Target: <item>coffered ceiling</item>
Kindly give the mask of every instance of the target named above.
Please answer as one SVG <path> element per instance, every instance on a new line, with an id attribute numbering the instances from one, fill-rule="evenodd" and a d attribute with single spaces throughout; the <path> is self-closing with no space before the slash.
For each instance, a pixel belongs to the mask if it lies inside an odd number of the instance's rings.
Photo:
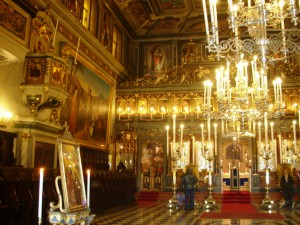
<path id="1" fill-rule="evenodd" d="M 115 8 L 118 12 L 128 30 L 130 30 L 134 38 L 141 39 L 171 37 L 183 39 L 184 38 L 205 38 L 205 29 L 203 13 L 202 0 L 113 0 L 116 8 Z M 219 27 L 227 27 L 227 15 L 226 11 L 227 1 L 224 0 L 217 4 Z M 209 9 L 207 9 L 208 13 Z"/>

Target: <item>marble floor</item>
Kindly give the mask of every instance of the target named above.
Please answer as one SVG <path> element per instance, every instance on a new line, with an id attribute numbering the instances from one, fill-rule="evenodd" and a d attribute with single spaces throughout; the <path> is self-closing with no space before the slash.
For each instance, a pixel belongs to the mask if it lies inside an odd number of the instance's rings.
<path id="1" fill-rule="evenodd" d="M 291 211 L 284 210 L 278 211 L 283 215 L 284 219 L 280 220 L 269 220 L 265 219 L 261 220 L 245 219 L 236 219 L 232 220 L 228 219 L 201 219 L 200 216 L 203 211 L 201 208 L 186 211 L 182 209 L 183 210 L 178 210 L 170 209 L 166 207 L 166 203 L 155 203 L 147 205 L 140 206 L 135 204 L 133 205 L 128 205 L 125 207 L 114 209 L 102 214 L 96 214 L 94 219 L 91 225 L 151 225 L 166 224 L 171 225 L 175 224 L 182 225 L 206 225 L 210 224 L 221 225 L 231 225 L 229 224 L 238 225 L 296 225 L 300 224 L 300 210 L 289 210 Z"/>

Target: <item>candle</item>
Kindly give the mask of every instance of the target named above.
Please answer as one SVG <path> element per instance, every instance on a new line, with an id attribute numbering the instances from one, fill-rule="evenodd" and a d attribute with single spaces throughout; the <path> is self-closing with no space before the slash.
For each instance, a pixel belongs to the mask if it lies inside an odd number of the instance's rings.
<path id="1" fill-rule="evenodd" d="M 269 169 L 266 169 L 266 184 L 269 185 L 269 181 L 270 177 L 269 176 Z"/>
<path id="2" fill-rule="evenodd" d="M 77 57 L 80 44 L 80 38 L 79 36 L 78 40 L 76 52 L 75 59 L 75 64 L 77 64 Z"/>
<path id="3" fill-rule="evenodd" d="M 212 186 L 212 175 L 210 170 L 209 173 L 209 186 Z"/>
<path id="4" fill-rule="evenodd" d="M 293 127 L 294 141 L 294 149 L 296 152 L 296 120 L 294 120 L 293 123 Z"/>
<path id="5" fill-rule="evenodd" d="M 90 204 L 90 170 L 87 170 L 87 205 L 89 208 Z"/>
<path id="6" fill-rule="evenodd" d="M 41 168 L 40 171 L 39 189 L 38 207 L 38 223 L 41 224 L 42 224 L 42 203 L 43 187 L 43 168 Z"/>
<path id="7" fill-rule="evenodd" d="M 214 123 L 214 129 L 215 143 L 215 155 L 217 155 L 217 125 L 218 124 Z"/>
<path id="8" fill-rule="evenodd" d="M 264 115 L 264 119 L 265 133 L 265 147 L 267 151 L 268 139 L 268 123 L 267 116 L 267 112 L 265 112 Z"/>
<path id="9" fill-rule="evenodd" d="M 202 0 L 203 8 L 204 17 L 205 23 L 205 27 L 207 38 L 209 35 L 209 30 L 208 19 L 206 5 L 206 1 L 204 0 Z"/>
<path id="10" fill-rule="evenodd" d="M 176 135 L 176 114 L 173 114 L 173 146 L 172 150 L 174 153 L 175 149 Z"/>
<path id="11" fill-rule="evenodd" d="M 176 170 L 174 168 L 173 173 L 173 184 L 175 187 L 176 183 Z"/>
<path id="12" fill-rule="evenodd" d="M 167 157 L 169 154 L 169 127 L 167 124 L 166 128 L 167 132 L 166 131 L 167 139 Z"/>
<path id="13" fill-rule="evenodd" d="M 221 158 L 220 163 L 220 167 L 224 166 L 223 165 L 223 160 Z"/>
<path id="14" fill-rule="evenodd" d="M 229 173 L 231 169 L 231 163 L 229 163 Z"/>
<path id="15" fill-rule="evenodd" d="M 55 30 L 53 38 L 52 46 L 54 46 L 55 42 L 56 35 L 58 26 L 59 19 L 58 17 L 56 24 Z"/>
<path id="16" fill-rule="evenodd" d="M 183 130 L 184 126 L 182 123 L 180 126 L 180 132 L 181 130 L 180 137 L 180 151 L 184 150 L 183 149 Z"/>

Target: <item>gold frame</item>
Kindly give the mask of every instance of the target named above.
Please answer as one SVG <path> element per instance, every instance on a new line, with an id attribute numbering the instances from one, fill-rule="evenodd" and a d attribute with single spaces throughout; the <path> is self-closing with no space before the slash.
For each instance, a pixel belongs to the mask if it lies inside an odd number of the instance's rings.
<path id="1" fill-rule="evenodd" d="M 66 212 L 72 212 L 86 209 L 88 207 L 87 204 L 85 188 L 82 167 L 80 153 L 80 147 L 78 143 L 65 139 L 58 139 L 59 153 L 59 162 L 61 178 L 63 197 L 64 205 Z"/>
<path id="2" fill-rule="evenodd" d="M 4 22 L 0 24 L 0 31 L 11 37 L 13 39 L 20 43 L 26 47 L 28 47 L 29 37 L 30 26 L 31 22 L 31 18 L 29 14 L 28 14 L 13 2 L 10 0 L 0 0 L 3 4 L 6 4 L 11 7 L 17 12 L 19 17 L 18 18 L 14 17 L 19 20 L 17 21 L 19 22 L 15 21 L 8 20 L 12 23 L 16 23 L 20 26 L 25 25 L 25 29 L 24 27 L 25 33 L 21 36 L 23 36 L 23 38 L 21 37 L 17 34 L 16 33 L 18 29 L 15 27 L 14 26 L 15 30 L 9 26 L 5 26 L 5 20 Z M 21 23 L 25 21 L 25 24 Z M 21 19 L 23 18 L 24 20 Z"/>

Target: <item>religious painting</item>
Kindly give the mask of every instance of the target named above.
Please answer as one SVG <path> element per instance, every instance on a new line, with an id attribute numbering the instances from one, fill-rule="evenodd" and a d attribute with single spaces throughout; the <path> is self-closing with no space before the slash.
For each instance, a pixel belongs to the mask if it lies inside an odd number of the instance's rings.
<path id="1" fill-rule="evenodd" d="M 25 82 L 27 84 L 43 84 L 46 72 L 47 60 L 46 58 L 42 58 L 26 57 L 26 61 L 25 61 L 27 65 L 26 75 Z"/>
<path id="2" fill-rule="evenodd" d="M 79 141 L 81 145 L 92 145 L 94 149 L 95 147 L 104 148 L 107 144 L 107 135 L 109 127 L 108 118 L 109 114 L 111 90 L 110 84 L 103 79 L 84 65 L 78 62 L 75 74 L 71 78 L 68 85 L 69 99 L 64 105 L 61 110 L 60 117 L 60 123 L 63 124 L 67 121 L 69 126 L 69 130 L 75 138 Z"/>
<path id="3" fill-rule="evenodd" d="M 141 163 L 142 167 L 142 172 L 145 173 L 149 170 L 148 169 L 153 167 L 158 173 L 162 173 L 163 169 L 163 159 L 164 155 L 163 148 L 163 144 L 161 141 L 157 140 L 146 140 L 142 145 L 142 159 Z"/>
<path id="4" fill-rule="evenodd" d="M 181 9 L 186 7 L 185 5 L 185 1 L 181 0 L 160 0 L 161 6 L 162 4 L 163 9 Z"/>
<path id="5" fill-rule="evenodd" d="M 72 212 L 82 210 L 88 207 L 87 205 L 85 189 L 81 160 L 80 153 L 80 149 L 79 144 L 66 139 L 58 139 L 59 149 L 59 161 L 61 177 L 62 188 L 63 194 L 64 206 L 67 212 Z"/>
<path id="6" fill-rule="evenodd" d="M 6 33 L 14 39 L 22 44 L 26 47 L 27 47 L 28 43 L 28 39 L 29 35 L 28 34 L 30 27 L 30 16 L 24 11 L 10 0 L 0 0 L 0 31 Z"/>

